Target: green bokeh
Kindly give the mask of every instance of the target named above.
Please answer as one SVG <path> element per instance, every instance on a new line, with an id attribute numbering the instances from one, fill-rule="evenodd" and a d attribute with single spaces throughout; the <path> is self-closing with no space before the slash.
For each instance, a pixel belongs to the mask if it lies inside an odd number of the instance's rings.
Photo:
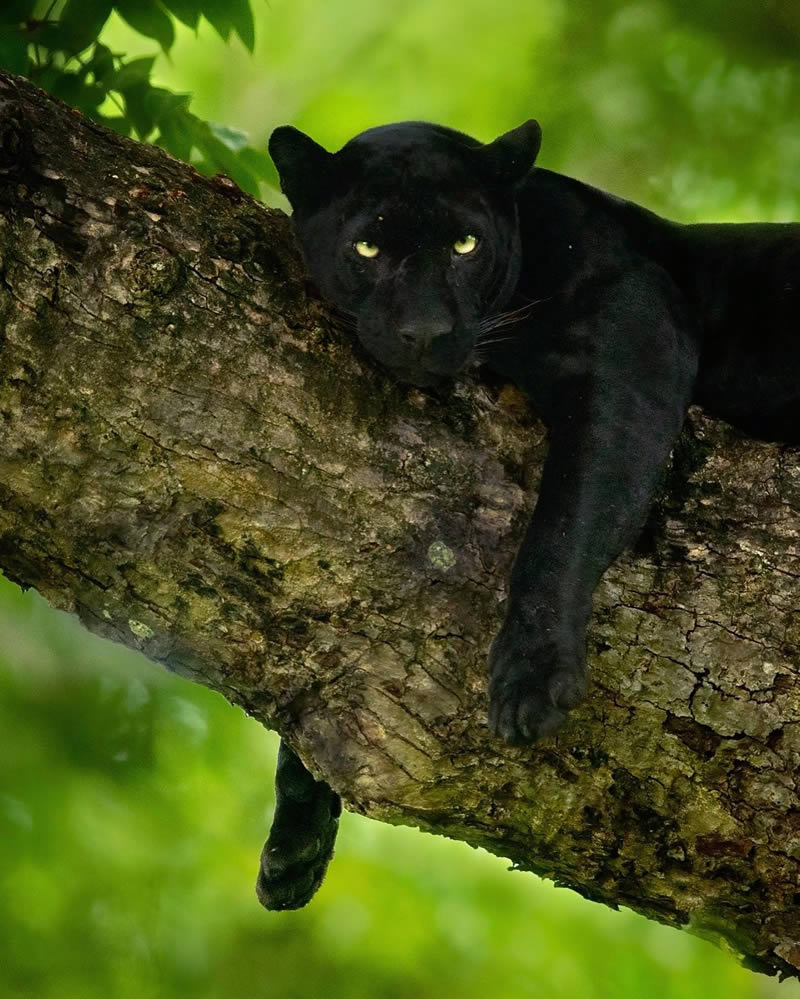
<path id="1" fill-rule="evenodd" d="M 259 908 L 253 890 L 258 854 L 268 826 L 276 740 L 218 696 L 149 666 L 141 657 L 85 635 L 75 623 L 0 579 L 0 995 L 68 999 L 172 997 L 463 997 L 700 997 L 704 999 L 799 999 L 800 986 L 751 975 L 720 951 L 687 935 L 586 901 L 462 845 L 344 815 L 337 855 L 324 887 L 307 911 L 272 915 Z M 203 19 L 196 34 L 179 23 L 169 58 L 116 17 L 107 24 L 102 41 L 129 56 L 156 56 L 153 82 L 177 92 L 192 91 L 194 114 L 249 133 L 252 144 L 262 149 L 273 126 L 291 121 L 334 149 L 362 127 L 414 117 L 441 121 L 487 139 L 534 114 L 544 125 L 543 162 L 683 220 L 798 217 L 800 72 L 784 35 L 765 33 L 758 4 L 731 19 L 724 3 L 598 1 L 590 7 L 561 0 L 459 0 L 387 0 L 382 5 L 361 0 L 254 0 L 256 39 L 253 57 L 234 35 L 226 46 Z"/>
<path id="2" fill-rule="evenodd" d="M 227 47 L 202 19 L 197 34 L 179 25 L 171 56 L 158 58 L 153 81 L 177 91 L 193 91 L 192 110 L 200 116 L 245 130 L 255 146 L 263 148 L 275 125 L 293 123 L 333 149 L 361 129 L 392 120 L 417 118 L 442 122 L 486 140 L 534 115 L 543 125 L 542 165 L 571 174 L 681 220 L 786 220 L 800 217 L 798 106 L 800 102 L 800 31 L 783 28 L 777 33 L 787 44 L 770 46 L 758 40 L 771 37 L 779 10 L 797 1 L 736 5 L 737 18 L 722 0 L 639 0 L 596 0 L 591 5 L 563 0 L 458 0 L 386 0 L 382 5 L 363 0 L 254 0 L 257 32 L 253 57 L 236 38 Z M 143 56 L 156 50 L 113 16 L 103 38 L 114 48 Z"/>
<path id="3" fill-rule="evenodd" d="M 143 657 L 88 635 L 71 619 L 0 579 L 0 996 L 64 999 L 249 996 L 288 999 L 322 996 L 367 999 L 524 997 L 602 999 L 643 995 L 735 999 L 800 996 L 800 987 L 755 976 L 709 944 L 624 911 L 615 913 L 529 875 L 508 871 L 506 863 L 468 846 L 345 814 L 336 856 L 325 884 L 311 906 L 297 913 L 267 913 L 258 906 L 253 888 L 259 851 L 268 825 L 276 739 L 219 696 L 151 666 Z"/>

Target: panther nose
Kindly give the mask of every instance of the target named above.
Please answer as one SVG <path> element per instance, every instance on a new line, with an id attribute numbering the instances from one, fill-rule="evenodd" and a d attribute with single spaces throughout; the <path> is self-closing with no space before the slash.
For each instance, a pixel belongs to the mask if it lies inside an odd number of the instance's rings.
<path id="1" fill-rule="evenodd" d="M 420 350 L 425 350 L 430 347 L 434 340 L 451 332 L 451 328 L 444 326 L 433 326 L 428 323 L 409 323 L 398 327 L 397 334 L 401 342 L 408 347 Z"/>

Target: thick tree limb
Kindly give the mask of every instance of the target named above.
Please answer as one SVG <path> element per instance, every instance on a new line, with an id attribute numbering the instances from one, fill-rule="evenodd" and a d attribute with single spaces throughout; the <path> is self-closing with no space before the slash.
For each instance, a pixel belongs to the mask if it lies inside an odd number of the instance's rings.
<path id="1" fill-rule="evenodd" d="M 392 384 L 329 325 L 322 307 L 307 299 L 285 216 L 263 209 L 224 180 L 207 180 L 153 148 L 113 136 L 20 80 L 0 77 L 0 569 L 78 615 L 87 626 L 221 692 L 284 736 L 354 809 L 385 821 L 410 823 L 482 846 L 594 898 L 723 940 L 760 970 L 800 976 L 800 688 L 798 681 L 800 554 L 800 458 L 797 451 L 748 441 L 694 413 L 640 550 L 611 568 L 598 593 L 590 637 L 591 695 L 559 734 L 532 749 L 510 749 L 487 735 L 485 654 L 498 623 L 511 559 L 534 496 L 545 437 L 514 394 L 466 383 L 442 400 Z"/>

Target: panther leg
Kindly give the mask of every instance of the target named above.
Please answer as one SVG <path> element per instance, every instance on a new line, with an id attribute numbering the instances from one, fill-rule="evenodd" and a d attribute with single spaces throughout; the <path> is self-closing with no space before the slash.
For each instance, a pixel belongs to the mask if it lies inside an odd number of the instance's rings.
<path id="1" fill-rule="evenodd" d="M 637 538 L 662 479 L 690 402 L 697 364 L 697 332 L 685 315 L 682 295 L 656 266 L 627 269 L 593 301 L 594 316 L 581 318 L 560 334 L 565 344 L 572 344 L 553 365 L 555 384 L 543 411 L 548 422 L 549 448 L 543 471 L 537 504 L 512 569 L 505 621 L 490 649 L 490 730 L 511 744 L 526 744 L 555 731 L 586 693 L 586 628 L 591 614 L 593 593 L 607 567 Z"/>
<path id="2" fill-rule="evenodd" d="M 297 909 L 307 904 L 321 884 L 332 855 L 341 811 L 341 798 L 323 781 L 317 781 L 285 742 L 281 740 L 276 771 L 276 806 L 270 833 L 262 851 L 256 892 L 261 903 L 269 910 Z"/>

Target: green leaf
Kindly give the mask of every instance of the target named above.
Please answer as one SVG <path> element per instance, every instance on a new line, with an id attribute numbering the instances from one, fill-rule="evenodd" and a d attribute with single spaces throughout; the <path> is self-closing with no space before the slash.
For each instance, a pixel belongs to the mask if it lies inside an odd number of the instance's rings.
<path id="1" fill-rule="evenodd" d="M 257 182 L 250 172 L 241 162 L 233 151 L 215 136 L 207 123 L 196 119 L 195 144 L 203 156 L 204 160 L 208 165 L 210 173 L 224 173 L 232 179 L 244 190 L 256 196 L 258 192 L 258 186 Z"/>
<path id="2" fill-rule="evenodd" d="M 5 0 L 0 11 L 0 25 L 19 25 L 31 18 L 36 4 L 36 0 Z"/>
<path id="3" fill-rule="evenodd" d="M 249 146 L 239 152 L 239 161 L 255 176 L 260 180 L 278 189 L 280 185 L 278 174 L 270 156 L 264 151 Z"/>
<path id="4" fill-rule="evenodd" d="M 106 116 L 98 113 L 93 115 L 94 119 L 110 129 L 122 135 L 129 136 L 131 131 L 131 124 L 128 118 L 124 116 Z"/>
<path id="5" fill-rule="evenodd" d="M 174 41 L 174 28 L 170 17 L 155 0 L 115 0 L 114 6 L 122 18 L 135 30 L 141 34 L 157 40 L 165 52 L 170 49 Z"/>
<path id="6" fill-rule="evenodd" d="M 192 29 L 196 29 L 202 9 L 202 0 L 162 0 L 164 6 L 180 21 Z"/>
<path id="7" fill-rule="evenodd" d="M 235 155 L 227 146 L 214 136 L 207 122 L 194 118 L 194 143 L 207 160 L 216 164 L 216 169 L 222 169 L 224 164 L 233 163 L 235 159 Z"/>
<path id="8" fill-rule="evenodd" d="M 256 179 L 238 158 L 221 171 L 227 175 L 244 191 L 252 196 L 257 198 L 259 195 L 259 186 Z"/>
<path id="9" fill-rule="evenodd" d="M 68 0 L 56 25 L 50 27 L 58 28 L 61 41 L 56 47 L 71 53 L 77 53 L 86 48 L 96 40 L 112 9 L 112 0 Z"/>
<path id="10" fill-rule="evenodd" d="M 194 117 L 185 112 L 183 114 L 175 113 L 159 123 L 159 135 L 155 141 L 173 155 L 186 162 L 190 162 L 192 148 L 194 144 L 193 135 L 193 125 L 190 119 Z"/>
<path id="11" fill-rule="evenodd" d="M 176 94 L 163 88 L 150 87 L 145 99 L 147 107 L 152 115 L 154 123 L 160 125 L 162 121 L 179 112 L 185 111 L 191 99 L 191 94 Z"/>
<path id="12" fill-rule="evenodd" d="M 62 68 L 51 65 L 45 65 L 38 68 L 35 64 L 30 66 L 31 72 L 31 80 L 40 88 L 50 93 L 63 72 Z"/>
<path id="13" fill-rule="evenodd" d="M 12 73 L 26 75 L 28 68 L 28 42 L 22 35 L 16 32 L 9 32 L 4 35 L 0 33 L 0 66 Z"/>
<path id="14" fill-rule="evenodd" d="M 74 28 L 68 25 L 64 27 L 59 22 L 51 21 L 39 22 L 34 28 L 28 30 L 26 34 L 29 42 L 52 52 L 64 52 L 70 54 L 80 50 L 76 47 L 81 43 L 82 39 L 76 35 Z"/>
<path id="15" fill-rule="evenodd" d="M 83 74 L 78 72 L 67 72 L 61 71 L 54 79 L 49 89 L 52 94 L 70 105 L 86 113 L 92 113 L 104 101 L 106 94 L 105 89 L 95 84 L 87 84 L 83 78 Z"/>
<path id="16" fill-rule="evenodd" d="M 248 145 L 248 135 L 243 131 L 224 125 L 213 122 L 207 122 L 208 126 L 212 134 L 224 144 L 228 148 L 234 152 L 238 152 L 243 149 Z"/>
<path id="17" fill-rule="evenodd" d="M 213 4 L 213 0 L 204 0 L 203 9 L 203 15 L 209 22 L 221 37 L 223 41 L 228 41 L 233 26 L 223 7 L 218 8 L 216 4 Z"/>
<path id="18" fill-rule="evenodd" d="M 232 0 L 230 7 L 230 14 L 234 28 L 248 51 L 253 52 L 255 43 L 255 31 L 254 22 L 249 0 Z"/>
<path id="19" fill-rule="evenodd" d="M 150 88 L 148 83 L 143 82 L 129 87 L 124 91 L 124 97 L 126 116 L 140 139 L 145 139 L 151 134 L 155 127 L 155 122 L 146 100 Z"/>
<path id="20" fill-rule="evenodd" d="M 114 58 L 113 54 L 109 48 L 98 41 L 95 45 L 92 57 L 86 65 L 87 70 L 90 71 L 98 82 L 102 82 L 108 88 L 109 86 L 108 79 L 114 72 Z"/>
<path id="21" fill-rule="evenodd" d="M 254 47 L 255 37 L 254 22 L 249 0 L 202 0 L 202 11 L 204 16 L 226 42 L 228 40 L 231 30 L 235 30 L 246 47 L 251 53 Z"/>
<path id="22" fill-rule="evenodd" d="M 108 82 L 109 89 L 117 90 L 123 92 L 141 83 L 148 83 L 150 74 L 156 57 L 142 57 L 123 64 L 113 75 Z"/>

